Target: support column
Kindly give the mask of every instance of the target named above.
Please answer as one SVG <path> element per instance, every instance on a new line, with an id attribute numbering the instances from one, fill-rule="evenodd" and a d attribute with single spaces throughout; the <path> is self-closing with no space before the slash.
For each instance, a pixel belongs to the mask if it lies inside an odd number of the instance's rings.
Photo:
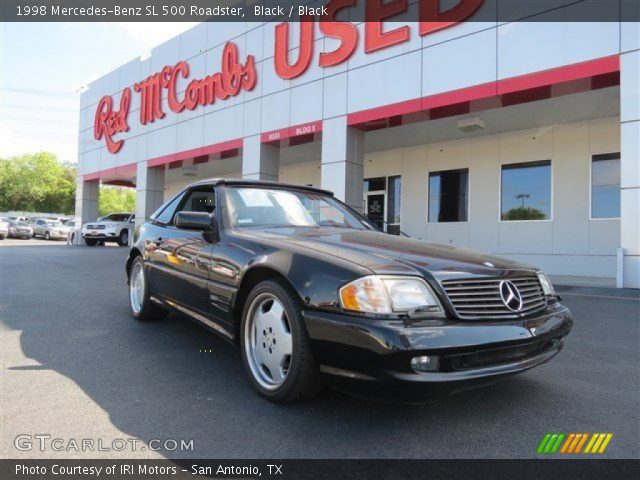
<path id="1" fill-rule="evenodd" d="M 278 181 L 279 173 L 280 148 L 261 143 L 260 135 L 253 136 L 244 138 L 243 142 L 242 165 L 242 179 L 257 180 Z"/>
<path id="2" fill-rule="evenodd" d="M 75 215 L 81 219 L 82 224 L 95 221 L 98 216 L 99 186 L 99 180 L 85 181 L 82 176 L 78 176 L 76 182 L 76 194 Z"/>
<path id="3" fill-rule="evenodd" d="M 77 245 L 82 245 L 83 243 L 80 233 L 82 225 L 97 220 L 98 216 L 99 188 L 100 184 L 99 180 L 85 181 L 83 176 L 78 176 L 76 180 L 76 193 L 75 216 L 81 220 L 81 224 L 76 230 L 73 243 Z"/>
<path id="4" fill-rule="evenodd" d="M 137 163 L 136 190 L 136 200 L 135 221 L 136 227 L 142 225 L 164 202 L 164 191 L 165 171 L 163 167 L 157 168 L 148 168 L 145 161 Z"/>
<path id="5" fill-rule="evenodd" d="M 626 288 L 640 288 L 640 51 L 636 45 L 635 49 L 621 55 L 621 82 L 620 86 L 621 114 L 621 233 L 621 246 L 624 250 L 622 261 L 622 286 Z"/>
<path id="6" fill-rule="evenodd" d="M 347 116 L 342 116 L 323 121 L 321 168 L 321 187 L 334 193 L 336 197 L 359 212 L 363 212 L 363 199 L 364 131 L 347 126 Z"/>

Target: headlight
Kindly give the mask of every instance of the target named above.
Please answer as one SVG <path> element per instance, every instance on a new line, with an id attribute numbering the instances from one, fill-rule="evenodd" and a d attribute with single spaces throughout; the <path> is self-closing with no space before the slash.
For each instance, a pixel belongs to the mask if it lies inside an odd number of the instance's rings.
<path id="1" fill-rule="evenodd" d="M 397 276 L 379 276 L 373 275 L 360 278 L 346 285 L 340 289 L 340 299 L 342 307 L 347 310 L 369 313 L 385 314 L 394 313 L 407 313 L 414 310 L 418 310 L 438 313 L 442 311 L 440 303 L 427 283 L 421 278 Z"/>
<path id="2" fill-rule="evenodd" d="M 545 296 L 555 296 L 555 292 L 551 282 L 547 275 L 541 271 L 537 271 L 537 275 L 543 290 Z"/>

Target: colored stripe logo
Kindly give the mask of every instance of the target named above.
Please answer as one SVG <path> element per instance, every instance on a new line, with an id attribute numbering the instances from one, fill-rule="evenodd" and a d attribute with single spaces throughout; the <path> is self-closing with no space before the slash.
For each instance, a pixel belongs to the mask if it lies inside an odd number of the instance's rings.
<path id="1" fill-rule="evenodd" d="M 604 453 L 613 436 L 613 433 L 571 433 L 567 434 L 563 433 L 547 433 L 543 438 L 537 449 L 537 454 L 578 454 L 582 453 L 587 454 L 600 454 Z"/>

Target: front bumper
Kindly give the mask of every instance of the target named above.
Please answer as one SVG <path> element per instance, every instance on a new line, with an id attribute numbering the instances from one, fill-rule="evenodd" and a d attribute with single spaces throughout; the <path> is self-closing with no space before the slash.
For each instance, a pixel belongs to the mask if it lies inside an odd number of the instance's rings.
<path id="1" fill-rule="evenodd" d="M 32 232 L 27 232 L 23 231 L 17 232 L 19 231 L 12 231 L 7 234 L 8 237 L 19 238 L 31 238 L 32 236 Z"/>
<path id="2" fill-rule="evenodd" d="M 68 233 L 64 232 L 49 232 L 50 234 L 50 238 L 53 239 L 57 240 L 64 239 L 66 240 L 68 237 Z"/>
<path id="3" fill-rule="evenodd" d="M 569 333 L 573 322 L 569 310 L 557 302 L 543 312 L 519 320 L 465 321 L 454 319 L 400 320 L 374 320 L 355 316 L 308 310 L 303 313 L 315 356 L 328 382 L 336 388 L 354 393 L 398 400 L 412 400 L 459 391 L 492 383 L 504 377 L 522 372 L 548 361 L 562 349 L 564 337 Z M 411 367 L 411 358 L 422 355 L 438 355 L 439 365 L 436 372 L 416 372 Z"/>
<path id="4" fill-rule="evenodd" d="M 83 233 L 82 236 L 85 239 L 95 240 L 110 241 L 116 241 L 118 238 L 118 234 L 117 236 L 115 232 L 107 232 L 103 233 L 93 234 L 87 233 Z"/>

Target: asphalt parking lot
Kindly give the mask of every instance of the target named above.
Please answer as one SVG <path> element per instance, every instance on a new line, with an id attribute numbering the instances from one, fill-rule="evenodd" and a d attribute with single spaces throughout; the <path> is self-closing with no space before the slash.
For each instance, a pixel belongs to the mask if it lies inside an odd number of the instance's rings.
<path id="1" fill-rule="evenodd" d="M 1 458 L 133 457 L 240 458 L 531 458 L 546 432 L 610 432 L 614 434 L 604 457 L 637 458 L 640 454 L 640 304 L 638 292 L 627 291 L 622 299 L 615 290 L 572 289 L 562 296 L 575 315 L 575 325 L 565 348 L 552 362 L 517 377 L 483 389 L 462 393 L 422 405 L 376 403 L 329 391 L 306 403 L 284 406 L 270 404 L 253 393 L 245 377 L 237 349 L 175 313 L 159 323 L 139 323 L 130 318 L 123 263 L 128 249 L 13 242 L 0 244 Z M 72 449 L 19 451 L 14 444 L 15 436 L 41 434 L 64 439 L 63 448 L 70 439 L 103 439 L 109 446 L 114 438 L 159 439 L 193 439 L 194 451 L 140 450 L 78 452 Z"/>

